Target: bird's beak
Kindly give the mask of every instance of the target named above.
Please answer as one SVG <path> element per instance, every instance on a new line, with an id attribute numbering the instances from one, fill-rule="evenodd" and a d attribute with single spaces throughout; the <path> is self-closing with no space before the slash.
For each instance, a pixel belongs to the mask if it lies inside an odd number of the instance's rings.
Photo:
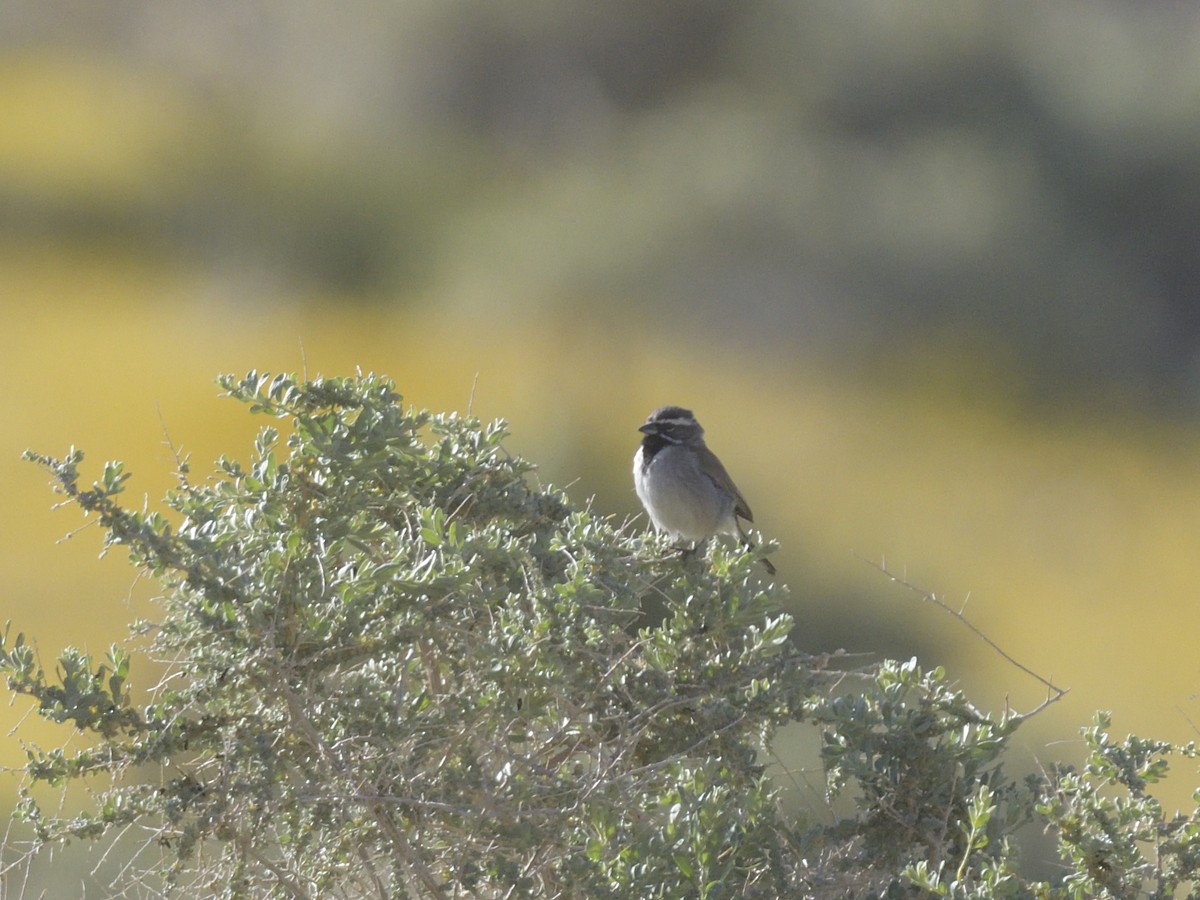
<path id="1" fill-rule="evenodd" d="M 638 428 L 638 431 L 642 433 L 647 435 L 655 433 L 657 429 L 655 425 L 651 423 L 646 423 Z"/>

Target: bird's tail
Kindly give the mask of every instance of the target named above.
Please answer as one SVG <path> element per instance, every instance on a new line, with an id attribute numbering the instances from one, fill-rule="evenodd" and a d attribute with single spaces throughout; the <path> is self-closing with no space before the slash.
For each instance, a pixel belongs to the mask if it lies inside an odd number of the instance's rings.
<path id="1" fill-rule="evenodd" d="M 751 550 L 755 549 L 756 545 L 742 527 L 741 523 L 737 522 L 738 533 L 741 538 L 744 547 Z M 776 568 L 767 557 L 763 557 L 759 560 L 762 563 L 769 575 L 773 576 L 776 575 Z"/>

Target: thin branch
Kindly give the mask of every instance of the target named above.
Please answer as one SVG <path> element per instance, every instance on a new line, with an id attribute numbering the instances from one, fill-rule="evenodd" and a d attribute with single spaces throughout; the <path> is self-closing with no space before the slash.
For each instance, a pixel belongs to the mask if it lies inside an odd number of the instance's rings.
<path id="1" fill-rule="evenodd" d="M 383 900 L 387 900 L 389 894 L 376 869 L 374 861 L 371 857 L 365 845 L 360 844 L 358 848 L 358 855 L 364 866 L 366 872 L 379 897 Z"/>
<path id="2" fill-rule="evenodd" d="M 183 455 L 172 440 L 160 405 L 156 402 L 155 406 L 163 436 L 163 442 L 170 451 L 175 461 L 176 468 L 175 472 L 176 478 L 184 490 L 191 492 L 192 490 L 188 477 L 189 467 L 188 456 Z"/>
<path id="3" fill-rule="evenodd" d="M 407 866 L 414 872 L 421 883 L 432 896 L 441 900 L 448 900 L 449 896 L 441 884 L 430 870 L 418 856 L 402 830 L 398 828 L 390 815 L 378 803 L 372 810 L 373 817 L 383 832 L 394 845 L 396 858 Z"/>
<path id="4" fill-rule="evenodd" d="M 966 602 L 961 609 L 956 610 L 935 594 L 918 586 L 889 570 L 885 565 L 859 557 L 863 561 L 875 568 L 890 580 L 916 594 L 925 601 L 937 607 L 956 619 L 987 645 L 1007 662 L 1046 687 L 1048 693 L 1046 699 L 1032 710 L 1026 713 L 1012 712 L 1013 717 L 1019 720 L 1031 717 L 1053 703 L 1061 699 L 1071 689 L 1058 687 L 1050 679 L 1039 674 L 1017 660 L 1001 647 L 977 626 L 965 617 L 964 613 Z"/>
<path id="5" fill-rule="evenodd" d="M 380 804 L 376 802 L 371 809 L 372 816 L 392 845 L 392 855 L 397 862 L 409 868 L 432 896 L 441 900 L 448 900 L 448 896 L 441 884 L 412 847 L 406 836 Z M 284 699 L 293 722 L 303 736 L 318 753 L 320 764 L 326 772 L 339 776 L 344 774 L 343 767 L 305 711 L 303 701 L 287 683 L 280 683 L 273 688 Z"/>
<path id="6" fill-rule="evenodd" d="M 258 864 L 269 871 L 275 878 L 278 884 L 282 887 L 293 897 L 303 900 L 311 895 L 278 864 L 268 858 L 247 841 L 245 850 Z"/>
<path id="7" fill-rule="evenodd" d="M 479 380 L 479 372 L 477 371 L 474 376 L 470 389 L 467 407 L 467 416 L 471 417 L 473 413 L 476 392 Z"/>
<path id="8" fill-rule="evenodd" d="M 56 544 L 63 544 L 72 539 L 77 535 L 88 529 L 99 526 L 99 520 L 89 518 L 83 525 L 69 531 L 62 537 L 56 540 Z M 53 510 L 69 505 L 75 501 L 68 500 L 53 506 Z"/>
<path id="9" fill-rule="evenodd" d="M 1193 731 L 1200 735 L 1200 728 L 1186 712 L 1182 706 L 1176 705 L 1176 709 L 1185 720 Z"/>

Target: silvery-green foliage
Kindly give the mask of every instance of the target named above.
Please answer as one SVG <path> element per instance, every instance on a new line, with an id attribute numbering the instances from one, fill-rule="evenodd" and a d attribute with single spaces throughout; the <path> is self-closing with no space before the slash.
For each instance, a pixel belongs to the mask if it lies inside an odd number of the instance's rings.
<path id="1" fill-rule="evenodd" d="M 114 463 L 91 489 L 81 487 L 78 451 L 59 460 L 37 457 L 69 494 L 164 587 L 151 650 L 171 671 L 145 705 L 131 696 L 129 656 L 119 648 L 100 666 L 75 650 L 65 653 L 56 678 L 46 677 L 22 636 L 4 644 L 11 687 L 37 698 L 42 714 L 98 735 L 98 744 L 77 754 L 32 752 L 29 771 L 34 780 L 59 784 L 84 774 L 158 770 L 151 781 L 115 777 L 95 810 L 66 819 L 44 815 L 29 795 L 20 810 L 44 840 L 100 836 L 131 822 L 150 828 L 172 857 L 165 884 L 222 883 L 230 896 L 503 896 L 632 896 L 652 882 L 667 896 L 771 895 L 790 878 L 781 858 L 785 832 L 757 757 L 777 724 L 795 717 L 806 694 L 803 661 L 785 642 L 791 623 L 739 554 L 683 564 L 675 554 L 529 483 L 530 465 L 503 450 L 504 425 L 405 409 L 390 382 L 373 377 L 301 381 L 254 375 L 221 381 L 229 394 L 281 423 L 261 430 L 249 463 L 221 459 L 215 478 L 197 484 L 186 471 L 168 501 L 183 522 L 121 508 L 115 501 L 126 475 Z M 641 610 L 653 606 L 663 617 L 648 625 Z"/>
<path id="2" fill-rule="evenodd" d="M 112 462 L 90 488 L 81 483 L 79 450 L 58 459 L 29 454 L 141 569 L 161 585 L 160 617 L 100 660 L 69 647 L 48 674 L 25 636 L 5 629 L 0 659 L 10 690 L 32 698 L 40 715 L 91 736 L 82 749 L 28 749 L 27 784 L 17 811 L 42 845 L 129 833 L 148 836 L 114 892 L 301 898 L 356 897 L 772 898 L 781 897 L 1132 897 L 1146 885 L 1165 892 L 1189 883 L 1200 855 L 1197 816 L 1165 817 L 1149 792 L 1173 747 L 1146 741 L 1112 742 L 1100 725 L 1087 733 L 1094 754 L 1085 770 L 1017 781 L 1003 768 L 1004 749 L 1022 719 L 985 715 L 946 682 L 943 671 L 895 661 L 850 673 L 841 655 L 807 656 L 791 642 L 792 621 L 751 553 L 724 544 L 685 558 L 641 529 L 623 527 L 533 483 L 530 464 L 505 452 L 503 424 L 405 408 L 390 381 L 372 376 L 307 381 L 254 374 L 220 380 L 228 394 L 274 422 L 260 431 L 248 463 L 222 458 L 212 478 L 198 483 L 182 461 L 168 516 L 118 505 L 129 474 Z M 854 797 L 854 812 L 784 810 L 765 768 L 777 728 L 796 721 L 819 731 L 829 794 Z M 1030 883 L 1018 869 L 1013 831 L 1033 820 L 1056 837 L 1066 869 L 1061 884 Z M 80 782 L 96 792 L 95 806 L 75 815 L 48 814 L 38 803 L 39 788 Z M 130 688 L 150 670 L 146 656 L 167 670 L 153 690 Z"/>

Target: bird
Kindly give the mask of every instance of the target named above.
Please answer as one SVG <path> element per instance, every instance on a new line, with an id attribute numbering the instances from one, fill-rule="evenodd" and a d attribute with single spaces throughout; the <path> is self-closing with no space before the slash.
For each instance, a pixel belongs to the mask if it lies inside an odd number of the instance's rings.
<path id="1" fill-rule="evenodd" d="M 753 546 L 738 519 L 754 522 L 751 509 L 720 460 L 707 446 L 704 439 L 705 432 L 691 410 L 678 406 L 662 406 L 651 413 L 639 430 L 644 437 L 634 456 L 633 473 L 636 492 L 657 531 L 668 534 L 673 540 L 692 542 L 697 549 L 715 534 L 735 535 L 747 546 Z M 774 576 L 776 569 L 768 559 L 762 558 L 768 573 Z"/>

